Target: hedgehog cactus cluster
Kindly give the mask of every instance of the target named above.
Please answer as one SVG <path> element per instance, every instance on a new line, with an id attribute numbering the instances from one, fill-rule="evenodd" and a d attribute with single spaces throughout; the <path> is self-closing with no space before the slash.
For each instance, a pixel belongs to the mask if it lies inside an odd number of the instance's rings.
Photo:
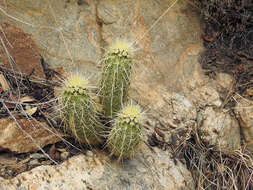
<path id="1" fill-rule="evenodd" d="M 64 83 L 62 90 L 61 99 L 63 108 L 62 111 L 62 118 L 64 125 L 65 131 L 73 135 L 76 140 L 81 143 L 86 143 L 89 145 L 94 145 L 100 143 L 101 139 L 99 134 L 102 130 L 102 126 L 99 121 L 96 112 L 96 108 L 95 104 L 92 99 L 92 95 L 89 86 L 88 80 L 80 75 L 73 75 L 67 79 Z"/>
<path id="2" fill-rule="evenodd" d="M 139 105 L 127 104 L 128 98 L 128 91 L 130 84 L 130 79 L 133 65 L 131 44 L 123 40 L 118 40 L 111 46 L 110 46 L 104 57 L 102 72 L 102 76 L 100 82 L 100 87 L 98 95 L 101 103 L 102 111 L 106 119 L 113 121 L 110 132 L 106 140 L 106 144 L 112 155 L 116 155 L 119 159 L 128 158 L 132 158 L 137 151 L 142 141 L 141 128 L 144 121 L 144 116 Z M 63 105 L 62 114 L 62 119 L 64 123 L 64 129 L 74 137 L 77 141 L 91 145 L 101 144 L 102 140 L 101 134 L 104 132 L 104 128 L 99 119 L 96 108 L 98 107 L 94 103 L 88 80 L 79 75 L 73 75 L 66 80 L 62 88 L 61 99 Z"/>

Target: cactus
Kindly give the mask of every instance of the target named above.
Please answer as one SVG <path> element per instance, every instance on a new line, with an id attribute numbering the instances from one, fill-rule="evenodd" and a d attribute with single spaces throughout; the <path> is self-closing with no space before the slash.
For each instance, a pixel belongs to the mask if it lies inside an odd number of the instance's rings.
<path id="1" fill-rule="evenodd" d="M 143 125 L 144 119 L 144 115 L 141 110 L 140 106 L 136 105 L 128 105 L 122 108 L 122 109 L 114 120 L 113 126 L 107 140 L 107 146 L 110 150 L 111 154 L 117 156 L 120 161 L 123 158 L 133 158 L 133 157 L 138 150 L 142 142 L 141 127 Z"/>
<path id="2" fill-rule="evenodd" d="M 109 118 L 113 118 L 117 112 L 121 109 L 123 104 L 127 101 L 127 96 L 128 90 L 130 83 L 131 70 L 133 62 L 131 56 L 132 53 L 131 44 L 126 41 L 122 40 L 118 40 L 110 47 L 108 52 L 106 53 L 105 58 L 103 63 L 102 78 L 100 84 L 100 92 L 101 102 L 103 107 L 104 115 Z"/>
<path id="3" fill-rule="evenodd" d="M 61 112 L 65 131 L 71 134 L 78 142 L 82 143 L 86 143 L 90 145 L 95 145 L 100 143 L 101 139 L 99 135 L 102 129 L 102 126 L 98 120 L 96 112 L 96 107 L 94 102 L 92 99 L 92 95 L 89 87 L 88 80 L 82 76 L 77 74 L 74 74 L 65 81 L 62 87 L 61 97 L 60 100 L 63 106 Z"/>

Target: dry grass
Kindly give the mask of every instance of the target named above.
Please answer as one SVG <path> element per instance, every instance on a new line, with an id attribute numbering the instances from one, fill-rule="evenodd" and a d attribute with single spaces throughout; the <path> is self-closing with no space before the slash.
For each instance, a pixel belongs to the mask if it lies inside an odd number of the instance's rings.
<path id="1" fill-rule="evenodd" d="M 245 150 L 227 151 L 221 151 L 217 150 L 213 147 L 208 147 L 201 143 L 196 133 L 185 143 L 179 148 L 181 150 L 176 154 L 184 157 L 186 161 L 188 169 L 191 171 L 193 177 L 196 184 L 196 189 L 201 190 L 211 190 L 215 189 L 220 190 L 249 190 L 253 189 L 253 161 L 252 159 Z"/>

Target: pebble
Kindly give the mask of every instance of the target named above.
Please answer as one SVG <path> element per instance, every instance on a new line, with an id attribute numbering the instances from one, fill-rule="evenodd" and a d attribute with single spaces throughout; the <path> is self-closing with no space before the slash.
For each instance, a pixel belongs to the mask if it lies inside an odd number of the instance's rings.
<path id="1" fill-rule="evenodd" d="M 50 160 L 45 160 L 47 161 L 43 161 L 42 160 L 41 165 L 51 165 L 52 163 L 52 161 Z"/>
<path id="2" fill-rule="evenodd" d="M 68 158 L 69 154 L 69 152 L 62 152 L 60 156 L 62 160 L 66 160 Z"/>
<path id="3" fill-rule="evenodd" d="M 93 152 L 88 150 L 86 153 L 87 156 L 89 157 L 93 157 L 94 153 Z"/>
<path id="4" fill-rule="evenodd" d="M 34 160 L 29 161 L 28 165 L 31 166 L 36 165 L 40 165 L 39 161 L 36 159 L 32 159 Z"/>
<path id="5" fill-rule="evenodd" d="M 45 158 L 45 155 L 43 154 L 35 153 L 30 155 L 30 159 L 38 159 Z"/>

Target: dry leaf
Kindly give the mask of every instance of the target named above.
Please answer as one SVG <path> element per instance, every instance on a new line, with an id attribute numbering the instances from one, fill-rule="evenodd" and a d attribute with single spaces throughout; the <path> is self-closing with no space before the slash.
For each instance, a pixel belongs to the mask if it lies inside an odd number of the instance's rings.
<path id="1" fill-rule="evenodd" d="M 204 38 L 203 39 L 208 42 L 210 42 L 214 41 L 214 38 L 212 37 L 210 37 L 206 35 L 202 37 Z"/>
<path id="2" fill-rule="evenodd" d="M 178 126 L 174 124 L 171 120 L 167 119 L 167 122 L 171 128 L 176 129 L 174 128 L 178 128 Z"/>
<path id="3" fill-rule="evenodd" d="M 247 93 L 249 96 L 253 96 L 253 89 L 247 89 Z"/>
<path id="4" fill-rule="evenodd" d="M 37 107 L 32 107 L 28 105 L 26 107 L 25 105 L 25 110 L 23 111 L 23 115 L 28 115 L 32 116 L 37 110 Z"/>
<path id="5" fill-rule="evenodd" d="M 34 102 L 35 100 L 35 99 L 29 96 L 24 96 L 26 97 L 21 98 L 19 102 L 21 103 L 28 102 Z"/>
<path id="6" fill-rule="evenodd" d="M 10 89 L 8 84 L 3 74 L 0 74 L 0 82 L 2 90 L 5 91 Z"/>

